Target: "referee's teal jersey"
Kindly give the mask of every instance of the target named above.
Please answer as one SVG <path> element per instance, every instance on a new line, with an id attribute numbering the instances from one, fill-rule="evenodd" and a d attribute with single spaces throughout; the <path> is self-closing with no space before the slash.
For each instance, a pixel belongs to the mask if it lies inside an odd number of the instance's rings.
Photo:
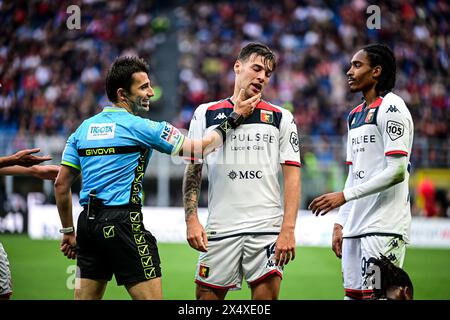
<path id="1" fill-rule="evenodd" d="M 114 206 L 119 205 L 142 205 L 142 181 L 150 158 L 154 149 L 167 154 L 178 154 L 184 140 L 184 135 L 180 133 L 178 129 L 166 122 L 157 122 L 131 114 L 122 108 L 107 106 L 102 112 L 84 121 L 68 139 L 63 154 L 61 164 L 74 168 L 82 172 L 82 189 L 80 193 L 80 204 L 85 206 L 88 202 L 89 192 L 95 190 L 98 198 L 103 200 L 104 205 Z"/>

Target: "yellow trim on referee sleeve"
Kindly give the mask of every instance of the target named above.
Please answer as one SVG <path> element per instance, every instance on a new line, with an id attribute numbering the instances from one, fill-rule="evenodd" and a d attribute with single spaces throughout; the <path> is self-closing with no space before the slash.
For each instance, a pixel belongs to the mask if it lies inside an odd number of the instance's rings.
<path id="1" fill-rule="evenodd" d="M 186 137 L 182 134 L 181 133 L 181 137 L 178 143 L 174 149 L 173 148 L 172 155 L 177 155 L 179 152 L 184 142 L 185 138 Z"/>
<path id="2" fill-rule="evenodd" d="M 62 161 L 61 164 L 61 165 L 65 165 L 76 169 L 79 171 L 81 171 L 81 168 L 78 166 L 73 164 L 66 161 Z"/>
<path id="3" fill-rule="evenodd" d="M 103 112 L 126 112 L 128 111 L 122 108 L 120 108 L 114 107 L 115 108 L 109 107 L 104 107 Z"/>

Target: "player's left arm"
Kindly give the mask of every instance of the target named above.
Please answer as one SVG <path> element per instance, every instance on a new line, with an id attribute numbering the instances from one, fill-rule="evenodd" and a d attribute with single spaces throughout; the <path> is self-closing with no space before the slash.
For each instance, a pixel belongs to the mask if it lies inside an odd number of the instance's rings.
<path id="1" fill-rule="evenodd" d="M 404 156 L 391 155 L 386 157 L 387 167 L 376 176 L 363 183 L 344 190 L 340 192 L 329 193 L 321 196 L 313 200 L 309 206 L 309 207 L 316 216 L 325 214 L 349 201 L 361 198 L 376 193 L 383 191 L 403 181 L 404 180 L 407 167 L 407 158 Z"/>
<path id="2" fill-rule="evenodd" d="M 330 193 L 321 196 L 313 200 L 309 207 L 316 215 L 323 215 L 349 201 L 365 197 L 385 190 L 403 181 L 406 175 L 408 164 L 408 157 L 412 140 L 413 124 L 408 110 L 402 100 L 394 100 L 393 104 L 384 104 L 380 109 L 378 113 L 377 125 L 381 133 L 386 159 L 386 166 L 381 172 L 365 182 L 345 189 L 341 192 Z"/>
<path id="3" fill-rule="evenodd" d="M 276 264 L 282 266 L 288 264 L 289 261 L 295 259 L 295 247 L 296 243 L 295 238 L 295 229 L 299 205 L 301 190 L 301 175 L 299 166 L 282 164 L 282 170 L 284 178 L 284 215 L 280 233 L 277 240 L 275 248 L 275 259 Z"/>
<path id="4" fill-rule="evenodd" d="M 392 95 L 385 97 L 390 99 L 382 104 L 378 110 L 377 123 L 377 127 L 381 134 L 386 162 L 386 166 L 384 170 L 364 183 L 357 185 L 343 191 L 344 197 L 346 201 L 357 199 L 376 193 L 383 191 L 405 180 L 407 172 L 409 155 L 411 149 L 413 134 L 413 126 L 412 119 L 406 106 L 401 98 L 397 96 Z"/>
<path id="5" fill-rule="evenodd" d="M 295 259 L 295 228 L 301 193 L 300 166 L 300 145 L 298 137 L 297 127 L 292 114 L 286 110 L 283 110 L 280 125 L 280 162 L 282 169 L 284 184 L 284 215 L 280 233 L 277 240 L 275 248 L 275 256 L 276 264 L 282 266 Z"/>

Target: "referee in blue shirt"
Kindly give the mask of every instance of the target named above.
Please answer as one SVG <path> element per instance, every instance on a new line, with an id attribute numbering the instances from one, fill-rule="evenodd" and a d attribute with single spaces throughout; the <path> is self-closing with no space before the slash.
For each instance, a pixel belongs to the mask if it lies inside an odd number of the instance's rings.
<path id="1" fill-rule="evenodd" d="M 242 123 L 245 117 L 250 115 L 260 99 L 260 93 L 244 101 L 242 93 L 233 111 L 219 127 L 201 140 L 195 140 L 187 138 L 168 122 L 157 122 L 137 116 L 140 111 L 148 111 L 150 99 L 154 94 L 148 75 L 149 69 L 144 60 L 136 57 L 121 57 L 115 61 L 108 72 L 106 79 L 106 93 L 112 105 L 105 107 L 102 112 L 84 121 L 68 139 L 62 158 L 62 165 L 55 183 L 55 192 L 56 202 L 62 225 L 63 236 L 60 249 L 70 259 L 77 259 L 78 274 L 74 297 L 78 299 L 102 299 L 108 281 L 115 275 L 118 285 L 124 285 L 133 299 L 162 299 L 162 292 L 160 261 L 155 237 L 143 226 L 142 205 L 142 185 L 144 174 L 153 150 L 173 155 L 203 157 L 222 145 L 226 135 Z M 73 223 L 71 186 L 80 174 L 82 178 L 82 189 L 80 193 L 80 203 L 84 208 L 78 219 L 76 231 Z"/>

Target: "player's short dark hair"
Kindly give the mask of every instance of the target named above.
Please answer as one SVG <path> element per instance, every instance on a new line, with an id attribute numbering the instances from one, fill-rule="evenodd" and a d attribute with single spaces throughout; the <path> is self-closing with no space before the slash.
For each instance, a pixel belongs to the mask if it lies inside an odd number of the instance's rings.
<path id="1" fill-rule="evenodd" d="M 411 296 L 413 296 L 413 285 L 411 280 L 407 273 L 401 268 L 396 266 L 385 256 L 381 255 L 378 259 L 371 258 L 369 261 L 380 268 L 381 280 L 381 289 L 375 289 L 375 299 L 382 299 L 386 298 L 386 294 L 387 290 L 397 287 L 409 287 L 411 290 Z"/>
<path id="2" fill-rule="evenodd" d="M 391 49 L 387 46 L 383 44 L 371 44 L 362 48 L 366 53 L 371 67 L 381 66 L 382 70 L 380 78 L 376 85 L 376 89 L 378 93 L 380 93 L 391 90 L 395 86 L 396 76 L 396 60 L 394 55 Z"/>
<path id="3" fill-rule="evenodd" d="M 134 73 L 141 72 L 149 73 L 149 67 L 147 63 L 142 58 L 131 56 L 124 56 L 116 59 L 109 70 L 107 75 L 105 85 L 108 98 L 111 102 L 117 102 L 117 91 L 119 88 L 123 88 L 129 93 L 132 83 L 132 76 Z"/>
<path id="4" fill-rule="evenodd" d="M 256 54 L 258 56 L 262 56 L 265 67 L 268 68 L 271 64 L 272 68 L 269 68 L 272 72 L 276 69 L 277 64 L 275 55 L 271 49 L 267 46 L 263 44 L 259 43 L 250 43 L 241 49 L 237 59 L 241 61 L 246 61 L 250 58 L 252 54 Z"/>

